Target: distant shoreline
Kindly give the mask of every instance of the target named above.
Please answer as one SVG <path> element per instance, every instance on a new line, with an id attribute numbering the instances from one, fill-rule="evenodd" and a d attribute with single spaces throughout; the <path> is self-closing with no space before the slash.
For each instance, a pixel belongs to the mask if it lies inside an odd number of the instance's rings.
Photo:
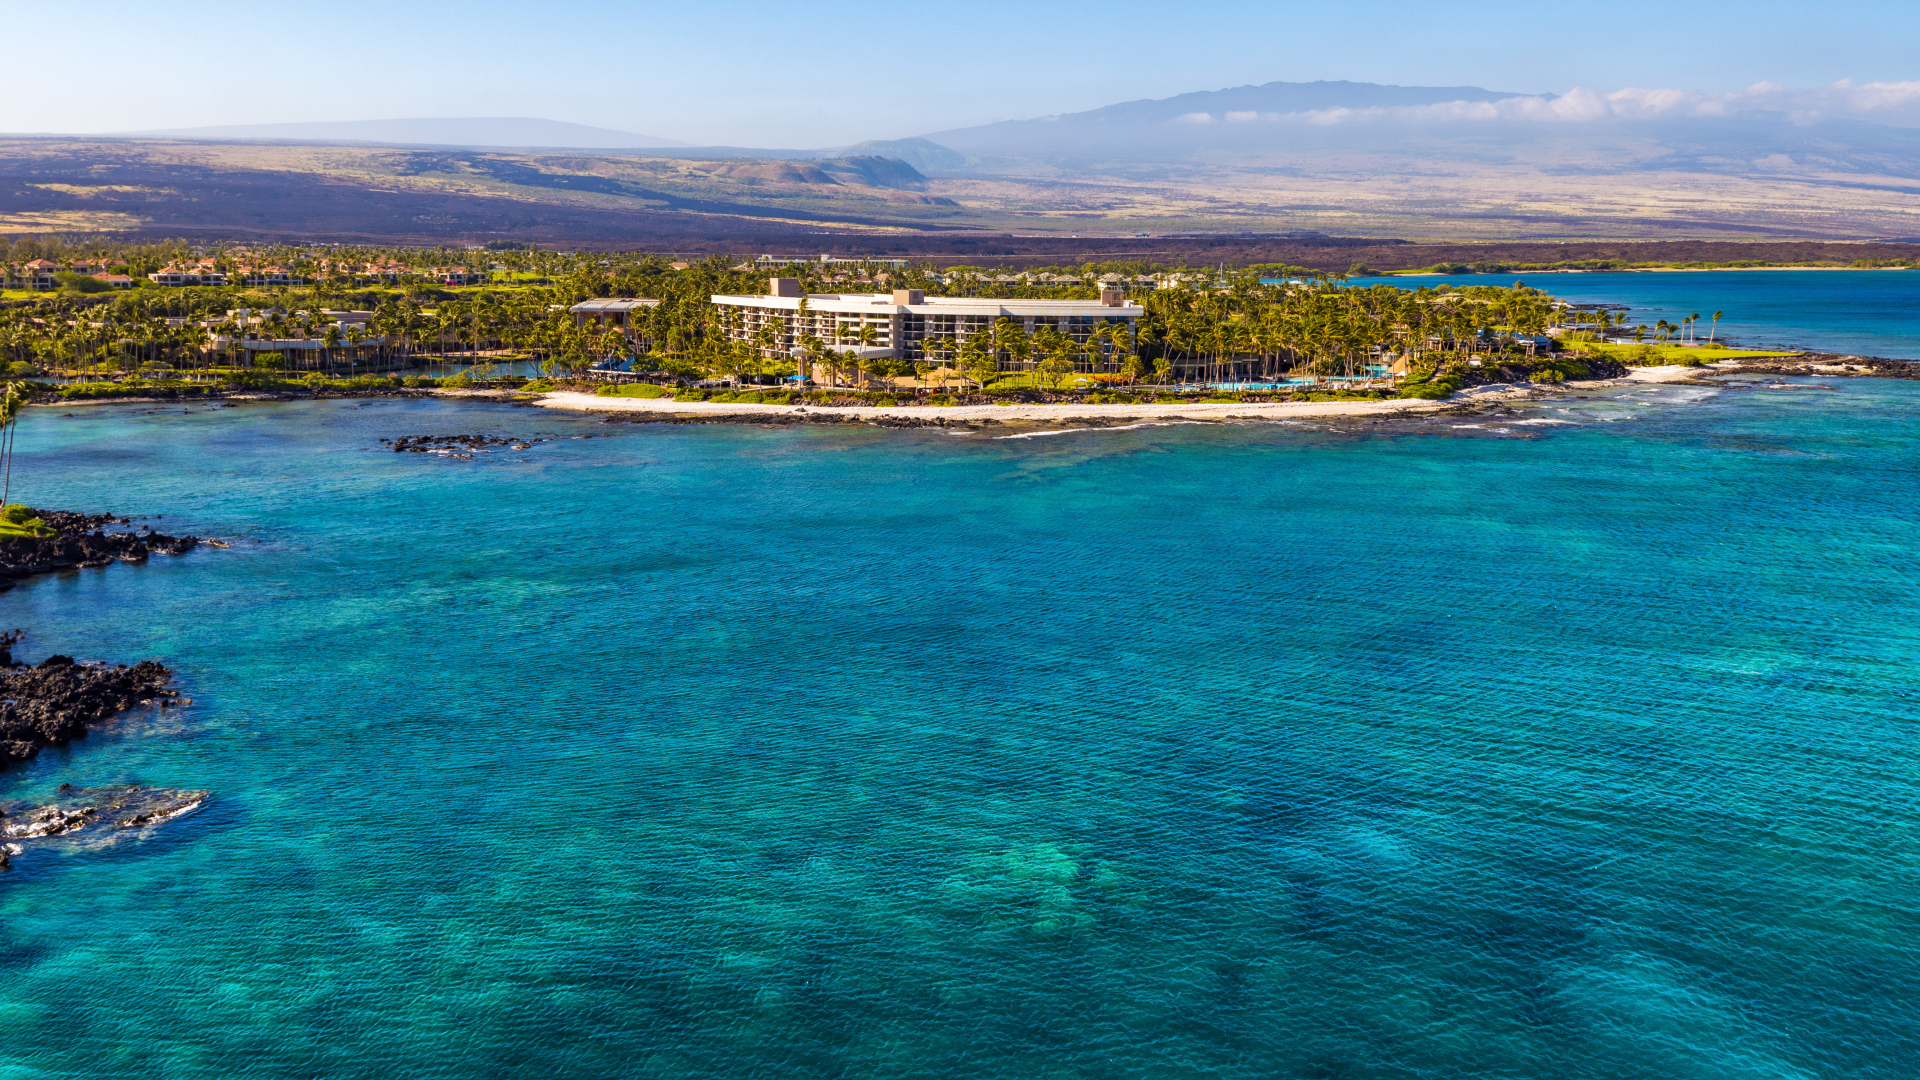
<path id="1" fill-rule="evenodd" d="M 1428 270 L 1384 271 L 1372 276 L 1385 277 L 1461 277 L 1560 274 L 1651 273 L 1765 272 L 1808 271 L 1833 272 L 1914 272 L 1912 267 L 1796 266 L 1728 266 L 1706 267 L 1672 266 L 1637 266 L 1605 269 L 1556 268 L 1546 269 L 1517 268 L 1498 271 L 1467 271 L 1456 273 Z"/>

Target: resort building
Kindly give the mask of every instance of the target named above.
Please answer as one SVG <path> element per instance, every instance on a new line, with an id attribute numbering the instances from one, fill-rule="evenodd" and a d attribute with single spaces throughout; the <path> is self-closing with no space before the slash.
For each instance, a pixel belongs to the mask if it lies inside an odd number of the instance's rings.
<path id="1" fill-rule="evenodd" d="M 712 295 L 711 300 L 719 309 L 721 327 L 729 340 L 753 344 L 764 358 L 796 358 L 809 336 L 861 359 L 925 360 L 928 341 L 951 341 L 957 349 L 972 335 L 992 333 L 998 320 L 1010 319 L 1029 336 L 1048 326 L 1082 344 L 1107 326 L 1124 327 L 1129 336 L 1145 309 L 1127 301 L 1119 288 L 1103 289 L 1098 300 L 1038 300 L 967 297 L 930 297 L 915 288 L 868 294 L 802 294 L 797 278 L 773 278 L 766 296 Z"/>
<path id="2" fill-rule="evenodd" d="M 824 253 L 815 260 L 802 256 L 778 256 L 763 254 L 754 261 L 753 267 L 767 269 L 799 264 L 816 265 L 824 267 L 859 267 L 873 265 L 882 265 L 898 269 L 904 268 L 909 262 L 904 258 L 859 258 L 837 257 Z"/>
<path id="3" fill-rule="evenodd" d="M 603 328 L 608 327 L 630 329 L 636 311 L 644 311 L 660 304 L 661 300 L 645 298 L 608 298 L 588 300 L 578 303 L 567 309 L 576 318 L 576 325 Z"/>
<path id="4" fill-rule="evenodd" d="M 450 286 L 461 286 L 485 284 L 490 274 L 485 270 L 478 270 L 463 266 L 426 267 L 415 271 L 432 283 Z"/>
<path id="5" fill-rule="evenodd" d="M 619 329 L 633 346 L 636 352 L 644 352 L 651 343 L 640 327 L 635 324 L 635 314 L 659 305 L 661 300 L 645 298 L 608 298 L 583 301 L 567 309 L 575 318 L 577 326 L 598 329 Z"/>
<path id="6" fill-rule="evenodd" d="M 235 273 L 241 284 L 248 286 L 293 286 L 307 283 L 307 279 L 282 266 L 271 265 L 258 267 L 250 266 L 240 266 Z"/>
<path id="7" fill-rule="evenodd" d="M 5 275 L 5 287 L 13 289 L 34 290 L 47 290 L 59 288 L 59 283 L 55 276 L 59 269 L 58 264 L 42 259 L 37 259 L 26 263 L 17 270 L 8 269 Z"/>
<path id="8" fill-rule="evenodd" d="M 180 287 L 206 285 L 213 286 L 225 286 L 228 282 L 226 274 L 218 269 L 213 260 L 204 259 L 191 266 L 170 265 L 146 276 L 157 285 L 171 287 Z"/>
<path id="9" fill-rule="evenodd" d="M 256 354 L 273 353 L 281 354 L 286 368 L 318 368 L 329 360 L 357 362 L 365 349 L 384 347 L 388 338 L 372 332 L 372 311 L 322 309 L 316 318 L 312 313 L 242 308 L 228 310 L 224 320 L 202 319 L 197 323 L 208 331 L 207 346 L 212 352 L 245 356 L 249 365 Z M 189 320 L 168 319 L 169 325 L 185 325 Z"/>

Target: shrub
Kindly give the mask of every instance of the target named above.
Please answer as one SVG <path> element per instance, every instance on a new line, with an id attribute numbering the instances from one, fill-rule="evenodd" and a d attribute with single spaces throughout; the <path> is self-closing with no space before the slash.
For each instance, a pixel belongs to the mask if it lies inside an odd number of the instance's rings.
<path id="1" fill-rule="evenodd" d="M 956 404 L 955 398 L 948 394 L 934 394 L 929 399 L 929 404 L 936 406 L 952 406 Z"/>
<path id="2" fill-rule="evenodd" d="M 1399 397 L 1429 400 L 1444 399 L 1462 387 L 1463 383 L 1459 376 L 1450 374 L 1433 378 L 1424 375 L 1417 378 L 1410 378 L 1399 387 Z"/>
<path id="3" fill-rule="evenodd" d="M 32 509 L 22 504 L 9 504 L 0 509 L 0 537 L 14 537 L 36 539 L 55 539 L 60 534 L 35 514 Z"/>
<path id="4" fill-rule="evenodd" d="M 890 395 L 880 395 L 873 404 L 884 407 L 895 407 L 899 405 L 899 399 Z"/>
<path id="5" fill-rule="evenodd" d="M 88 400 L 130 396 L 135 396 L 145 391 L 141 388 L 127 387 L 112 383 L 86 383 L 84 384 L 69 384 L 61 388 L 58 393 L 61 398 L 71 400 Z"/>
<path id="6" fill-rule="evenodd" d="M 89 276 L 72 272 L 62 271 L 54 275 L 57 281 L 67 290 L 80 293 L 91 294 L 104 292 L 111 288 L 107 283 Z"/>
<path id="7" fill-rule="evenodd" d="M 536 378 L 528 381 L 520 387 L 522 391 L 538 393 L 550 392 L 555 389 L 555 385 L 550 379 L 542 378 Z"/>

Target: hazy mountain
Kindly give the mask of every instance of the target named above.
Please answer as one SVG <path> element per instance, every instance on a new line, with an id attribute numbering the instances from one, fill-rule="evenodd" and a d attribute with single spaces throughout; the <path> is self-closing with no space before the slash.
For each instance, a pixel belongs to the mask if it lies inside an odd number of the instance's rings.
<path id="1" fill-rule="evenodd" d="M 672 237 L 766 228 L 802 236 L 848 229 L 995 234 L 1057 232 L 1132 237 L 1239 233 L 1484 239 L 1610 237 L 1908 237 L 1920 215 L 1920 83 L 1794 88 L 1763 84 L 1723 94 L 1656 88 L 1525 96 L 1472 87 L 1406 87 L 1324 82 L 1242 87 L 836 148 L 646 147 L 647 136 L 537 120 L 427 120 L 188 129 L 161 138 L 0 138 L 0 225 L 76 232 L 103 229 L 171 235 L 448 236 L 525 239 Z"/>
<path id="2" fill-rule="evenodd" d="M 1192 179 L 1229 167 L 1305 177 L 1411 176 L 1461 168 L 1532 169 L 1546 174 L 1681 171 L 1738 175 L 1841 172 L 1920 177 L 1920 131 L 1903 95 L 1878 85 L 1795 90 L 1767 85 L 1727 94 L 1650 90 L 1533 95 L 1495 92 L 1476 87 L 1407 87 L 1345 82 L 1267 84 L 1123 103 L 1091 111 L 938 132 L 909 142 L 923 145 L 919 169 L 935 175 L 1021 174 L 1071 178 L 1168 176 L 1171 168 Z M 937 157 L 942 148 L 963 156 L 959 163 Z"/>
<path id="3" fill-rule="evenodd" d="M 874 155 L 902 160 L 923 172 L 952 170 L 962 168 L 966 162 L 965 156 L 947 147 L 923 138 L 909 138 L 894 140 L 871 140 L 857 144 L 844 152 L 849 155 Z"/>
<path id="4" fill-rule="evenodd" d="M 129 133 L 138 136 L 198 139 L 286 141 L 414 146 L 418 145 L 480 147 L 614 149 L 685 146 L 681 142 L 635 133 L 538 118 L 507 117 L 503 118 L 429 118 L 218 126 Z"/>
<path id="5" fill-rule="evenodd" d="M 1089 111 L 931 133 L 913 142 L 928 142 L 990 164 L 994 159 L 1030 157 L 1059 161 L 1090 157 L 1125 160 L 1154 160 L 1189 154 L 1194 148 L 1222 143 L 1242 143 L 1279 117 L 1337 110 L 1387 109 L 1437 105 L 1450 102 L 1489 102 L 1519 96 L 1475 87 L 1406 87 L 1339 81 L 1305 83 L 1279 82 L 1122 103 Z M 928 163 L 921 168 L 955 168 Z"/>

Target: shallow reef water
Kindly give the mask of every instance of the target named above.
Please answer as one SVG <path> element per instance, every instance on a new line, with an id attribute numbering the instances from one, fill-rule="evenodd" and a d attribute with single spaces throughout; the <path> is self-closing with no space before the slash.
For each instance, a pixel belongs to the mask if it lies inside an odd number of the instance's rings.
<path id="1" fill-rule="evenodd" d="M 189 412 L 117 406 L 29 414 L 20 431 L 14 494 L 33 504 L 129 514 L 235 546 L 29 580 L 0 596 L 0 624 L 28 629 L 19 656 L 167 662 L 192 706 L 122 721 L 0 776 L 0 800 L 132 782 L 214 793 L 201 809 L 111 847 L 33 848 L 0 875 L 0 1077 L 1119 1077 L 1906 1078 L 1920 1071 L 1920 752 L 1914 739 L 1920 632 L 1920 385 L 1861 380 L 1819 394 L 1632 388 L 1514 411 L 1418 424 L 1171 425 L 1004 440 L 871 428 L 634 425 L 490 404 L 403 401 L 283 403 Z M 475 432 L 530 444 L 470 458 L 389 452 L 380 439 Z"/>

